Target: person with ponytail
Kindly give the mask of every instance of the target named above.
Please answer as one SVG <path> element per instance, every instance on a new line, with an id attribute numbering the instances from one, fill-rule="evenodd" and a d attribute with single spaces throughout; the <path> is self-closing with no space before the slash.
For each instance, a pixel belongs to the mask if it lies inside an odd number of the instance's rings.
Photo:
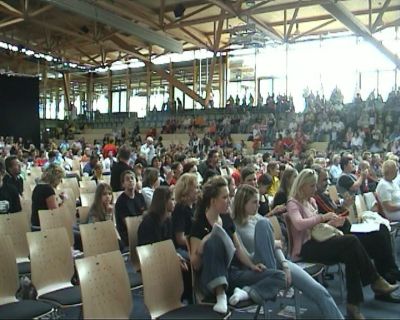
<path id="1" fill-rule="evenodd" d="M 285 287 L 286 281 L 284 271 L 268 269 L 261 263 L 254 264 L 245 252 L 237 236 L 235 226 L 230 215 L 225 213 L 229 211 L 230 202 L 228 186 L 226 179 L 220 176 L 216 176 L 209 179 L 203 186 L 202 194 L 197 201 L 196 213 L 189 239 L 191 252 L 190 261 L 199 278 L 199 289 L 208 297 L 216 297 L 216 303 L 213 308 L 217 312 L 225 314 L 228 309 L 227 293 L 232 294 L 229 300 L 230 305 L 235 305 L 241 301 L 250 299 L 259 305 L 275 297 L 278 292 Z M 226 247 L 222 238 L 216 233 L 212 232 L 213 228 L 218 228 L 215 224 L 221 226 L 235 246 L 235 254 L 231 262 L 229 260 Z"/>

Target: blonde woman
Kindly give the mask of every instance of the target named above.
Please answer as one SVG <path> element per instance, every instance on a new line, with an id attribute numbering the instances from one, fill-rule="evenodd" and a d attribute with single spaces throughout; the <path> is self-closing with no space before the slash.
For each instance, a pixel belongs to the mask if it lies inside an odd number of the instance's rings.
<path id="1" fill-rule="evenodd" d="M 61 182 L 64 175 L 64 171 L 62 167 L 58 165 L 53 163 L 48 166 L 42 173 L 41 181 L 36 185 L 32 193 L 32 214 L 31 219 L 32 229 L 39 229 L 40 227 L 39 215 L 38 214 L 39 210 L 48 210 L 55 209 L 59 207 L 59 199 L 58 199 L 55 191 L 57 187 Z"/>
<path id="2" fill-rule="evenodd" d="M 172 226 L 173 240 L 176 247 L 186 251 L 186 240 L 185 236 L 189 234 L 192 226 L 192 221 L 194 214 L 194 207 L 199 191 L 197 175 L 193 173 L 184 173 L 178 180 L 174 188 L 176 202 L 174 210 L 172 213 Z"/>
<path id="3" fill-rule="evenodd" d="M 397 177 L 398 171 L 397 163 L 393 160 L 386 160 L 383 164 L 382 168 L 383 172 L 383 177 L 378 184 L 376 191 L 383 208 L 385 214 L 388 219 L 392 221 L 400 221 L 400 188 L 398 184 L 394 181 Z"/>
<path id="4" fill-rule="evenodd" d="M 336 227 L 342 226 L 346 217 L 339 216 L 332 212 L 329 212 L 322 215 L 318 214 L 317 204 L 313 197 L 316 190 L 317 182 L 317 176 L 314 170 L 310 169 L 303 169 L 296 178 L 291 189 L 289 200 L 287 204 L 287 216 L 293 242 L 290 254 L 292 259 L 296 260 L 303 259 L 306 261 L 319 262 L 327 265 L 339 263 L 344 263 L 346 267 L 347 307 L 347 317 L 357 319 L 365 319 L 361 313 L 359 306 L 363 299 L 362 285 L 366 285 L 371 284 L 371 289 L 378 295 L 389 294 L 399 287 L 396 285 L 390 285 L 378 274 L 367 253 L 357 237 L 350 235 L 336 236 L 328 240 L 321 242 L 317 242 L 311 238 L 311 229 L 316 225 L 324 222 Z"/>

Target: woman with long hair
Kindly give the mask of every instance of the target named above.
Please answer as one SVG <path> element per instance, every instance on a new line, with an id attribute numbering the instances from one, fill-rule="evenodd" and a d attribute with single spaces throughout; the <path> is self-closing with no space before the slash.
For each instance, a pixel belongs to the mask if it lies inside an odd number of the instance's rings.
<path id="1" fill-rule="evenodd" d="M 110 185 L 106 183 L 99 183 L 96 189 L 93 203 L 89 210 L 89 222 L 98 222 L 103 221 L 112 220 L 113 210 L 112 204 L 113 202 L 113 193 Z"/>
<path id="2" fill-rule="evenodd" d="M 281 269 L 286 273 L 287 285 L 291 284 L 302 292 L 306 296 L 318 306 L 321 313 L 325 319 L 344 319 L 333 299 L 325 288 L 300 267 L 294 263 L 286 259 L 280 247 L 275 247 L 273 227 L 269 221 L 258 213 L 259 199 L 259 193 L 257 189 L 249 185 L 241 185 L 238 189 L 235 196 L 233 207 L 233 218 L 235 222 L 238 234 L 249 256 L 254 263 L 262 263 L 269 269 L 275 270 Z"/>
<path id="3" fill-rule="evenodd" d="M 213 309 L 218 312 L 227 313 L 227 297 L 226 292 L 228 288 L 234 289 L 229 301 L 230 304 L 235 305 L 240 301 L 250 299 L 259 304 L 276 296 L 280 289 L 285 288 L 285 274 L 281 271 L 268 269 L 261 263 L 254 264 L 245 252 L 236 233 L 236 229 L 231 217 L 227 214 L 230 204 L 227 182 L 222 176 L 211 177 L 203 186 L 202 195 L 198 200 L 195 219 L 193 223 L 190 237 L 191 259 L 192 266 L 198 273 L 200 290 L 207 296 L 215 296 L 217 301 Z M 223 241 L 232 242 L 236 253 L 231 261 L 228 257 L 228 251 Z"/>
<path id="4" fill-rule="evenodd" d="M 32 193 L 32 210 L 31 223 L 33 229 L 40 229 L 39 213 L 38 215 L 39 210 L 49 210 L 58 208 L 62 203 L 63 199 L 63 195 L 61 193 L 61 198 L 57 197 L 56 193 L 56 189 L 61 182 L 64 175 L 64 171 L 62 167 L 54 163 L 47 166 L 47 168 L 43 171 L 42 175 L 41 180 L 35 187 Z"/>
<path id="5" fill-rule="evenodd" d="M 169 239 L 172 239 L 172 230 L 170 217 L 175 205 L 174 195 L 171 189 L 166 186 L 157 187 L 154 192 L 152 201 L 147 213 L 144 217 L 138 229 L 138 245 L 143 245 L 158 242 Z"/>
<path id="6" fill-rule="evenodd" d="M 184 173 L 178 180 L 174 190 L 176 203 L 172 216 L 173 241 L 174 241 L 176 247 L 187 251 L 185 236 L 189 235 L 192 225 L 192 221 L 194 214 L 194 206 L 197 199 L 199 189 L 197 177 L 194 173 Z"/>
<path id="7" fill-rule="evenodd" d="M 297 170 L 292 167 L 288 166 L 283 172 L 282 177 L 280 182 L 280 186 L 278 190 L 273 199 L 273 204 L 272 206 L 273 208 L 279 205 L 286 205 L 291 188 L 295 178 L 296 178 L 298 174 Z"/>
<path id="8" fill-rule="evenodd" d="M 325 241 L 321 242 L 315 240 L 311 238 L 311 229 L 319 223 L 327 223 L 335 227 L 340 227 L 344 222 L 345 217 L 339 216 L 334 212 L 330 212 L 323 214 L 318 214 L 318 208 L 313 196 L 316 190 L 317 182 L 317 176 L 314 170 L 310 169 L 303 169 L 294 181 L 287 206 L 287 215 L 290 226 L 291 237 L 293 242 L 290 254 L 292 259 L 297 260 L 301 258 L 306 261 L 319 262 L 327 265 L 339 263 L 344 263 L 346 268 L 347 304 L 347 317 L 357 319 L 365 319 L 360 311 L 359 306 L 363 299 L 362 285 L 371 285 L 371 289 L 378 295 L 388 294 L 397 289 L 399 285 L 390 285 L 378 274 L 367 253 L 357 237 L 350 235 L 335 236 Z"/>

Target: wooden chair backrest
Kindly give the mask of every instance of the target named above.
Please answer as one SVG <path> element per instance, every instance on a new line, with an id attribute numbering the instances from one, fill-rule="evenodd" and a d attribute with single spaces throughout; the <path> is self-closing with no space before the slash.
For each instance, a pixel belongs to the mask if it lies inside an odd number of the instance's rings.
<path id="1" fill-rule="evenodd" d="M 87 224 L 88 222 L 89 214 L 89 210 L 90 208 L 88 206 L 84 207 L 85 206 L 76 207 L 79 214 L 79 224 Z"/>
<path id="2" fill-rule="evenodd" d="M 358 216 L 362 216 L 363 212 L 367 211 L 367 207 L 363 196 L 361 193 L 360 195 L 356 195 L 355 199 L 355 203 Z"/>
<path id="3" fill-rule="evenodd" d="M 273 229 L 274 235 L 274 239 L 277 240 L 282 240 L 282 231 L 278 220 L 276 216 L 270 216 L 272 217 L 268 217 L 268 218 L 271 223 Z"/>
<path id="4" fill-rule="evenodd" d="M 129 280 L 122 255 L 119 251 L 113 251 L 76 260 L 76 266 L 80 281 L 80 285 L 83 305 L 83 314 L 85 319 L 92 319 L 96 318 L 107 319 L 128 319 L 130 315 L 133 304 L 130 289 Z"/>
<path id="5" fill-rule="evenodd" d="M 39 210 L 39 218 L 41 230 L 46 230 L 60 228 L 65 228 L 68 235 L 69 241 L 71 248 L 74 244 L 73 227 L 73 219 L 67 207 L 63 206 L 55 209 L 49 210 Z"/>
<path id="6" fill-rule="evenodd" d="M 377 202 L 377 201 L 373 192 L 368 192 L 363 194 L 367 210 L 371 211 L 375 211 L 373 210 L 372 210 L 375 204 L 376 206 Z"/>
<path id="7" fill-rule="evenodd" d="M 113 192 L 113 200 L 115 204 L 118 198 L 124 191 L 115 191 L 117 192 Z"/>
<path id="8" fill-rule="evenodd" d="M 130 257 L 131 262 L 135 270 L 138 271 L 140 270 L 140 264 L 137 252 L 136 250 L 138 238 L 138 229 L 143 217 L 141 215 L 139 216 L 126 217 L 125 220 L 126 225 L 128 234 Z"/>
<path id="9" fill-rule="evenodd" d="M 144 291 L 144 302 L 149 311 L 150 315 L 154 319 L 159 317 L 163 314 L 167 312 L 181 307 L 182 305 L 180 301 L 183 290 L 183 281 L 179 261 L 172 240 L 167 240 L 143 246 L 138 246 L 137 250 L 140 262 Z"/>
<path id="10" fill-rule="evenodd" d="M 118 238 L 117 237 L 116 230 L 112 221 L 108 220 L 110 221 L 106 221 L 84 224 L 80 225 L 80 230 L 83 248 L 83 250 L 85 257 L 97 255 L 103 253 L 119 250 Z"/>
<path id="11" fill-rule="evenodd" d="M 76 200 L 75 195 L 72 189 L 73 188 L 66 188 L 58 190 L 57 191 L 57 195 L 61 194 L 59 193 L 64 193 L 65 196 L 62 206 L 66 208 L 65 209 L 71 216 L 74 223 L 76 223 Z"/>
<path id="12" fill-rule="evenodd" d="M 103 175 L 102 183 L 103 182 L 109 184 L 110 184 L 111 179 L 111 175 L 109 174 L 107 175 Z"/>
<path id="13" fill-rule="evenodd" d="M 38 297 L 49 292 L 69 287 L 72 287 L 71 280 L 74 273 L 74 266 L 71 249 L 70 241 L 65 228 L 57 228 L 33 232 L 28 232 L 27 237 L 31 261 L 31 269 L 32 281 L 38 293 Z"/>
<path id="14" fill-rule="evenodd" d="M 72 170 L 74 171 L 78 171 L 80 174 L 81 170 L 80 161 L 77 159 L 73 159 L 72 162 Z"/>
<path id="15" fill-rule="evenodd" d="M 288 241 L 287 242 L 287 254 L 289 258 L 292 258 L 292 252 L 293 240 L 292 229 L 292 225 L 289 217 L 287 212 L 283 214 L 284 217 L 287 230 Z"/>
<path id="16" fill-rule="evenodd" d="M 34 178 L 32 179 L 34 180 L 36 178 L 40 178 L 42 175 L 42 167 L 31 167 L 30 170 L 30 177 Z"/>
<path id="17" fill-rule="evenodd" d="M 26 213 L 20 212 L 21 213 L 5 214 L 0 214 L 0 235 L 5 235 L 9 236 L 12 243 L 17 262 L 28 261 L 29 251 L 28 243 L 27 242 L 26 233 L 30 231 L 30 225 Z"/>
<path id="18" fill-rule="evenodd" d="M 191 275 L 192 287 L 193 293 L 194 303 L 202 303 L 205 298 L 205 297 L 199 286 L 199 276 L 198 272 L 194 269 L 192 264 L 190 262 L 191 271 Z M 186 238 L 186 245 L 188 252 L 189 257 L 191 257 L 191 249 L 190 238 L 188 235 Z"/>
<path id="19" fill-rule="evenodd" d="M 61 189 L 67 188 L 71 188 L 72 189 L 74 194 L 74 198 L 77 199 L 79 196 L 79 186 L 78 181 L 76 177 L 71 177 L 69 178 L 64 178 L 62 182 L 59 187 Z"/>
<path id="20" fill-rule="evenodd" d="M 339 202 L 339 197 L 337 189 L 335 185 L 331 185 L 328 187 L 328 191 L 330 198 L 335 204 Z"/>
<path id="21" fill-rule="evenodd" d="M 94 193 L 96 190 L 97 184 L 96 186 L 96 181 L 92 180 L 83 180 L 80 182 L 80 186 L 81 190 L 86 190 L 85 194 L 86 193 Z"/>
<path id="22" fill-rule="evenodd" d="M 81 202 L 81 206 L 89 207 L 93 204 L 94 200 L 95 193 L 82 193 L 80 194 Z"/>
<path id="23" fill-rule="evenodd" d="M 10 236 L 0 233 L 0 293 L 0 305 L 18 301 L 16 300 L 15 295 L 18 289 L 18 271 L 16 261 L 16 257 L 14 252 L 14 248 Z"/>

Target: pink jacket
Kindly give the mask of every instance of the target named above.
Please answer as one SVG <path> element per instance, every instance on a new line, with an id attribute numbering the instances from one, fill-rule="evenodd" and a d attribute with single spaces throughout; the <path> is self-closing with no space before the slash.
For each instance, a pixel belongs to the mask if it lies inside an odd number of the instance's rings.
<path id="1" fill-rule="evenodd" d="M 319 223 L 323 222 L 323 216 L 318 214 L 318 208 L 314 198 L 311 198 L 305 205 L 293 198 L 290 198 L 287 204 L 287 211 L 286 215 L 290 224 L 289 229 L 291 233 L 292 241 L 292 246 L 291 250 L 290 255 L 293 261 L 300 260 L 300 252 L 303 244 L 311 239 L 311 231 L 312 227 Z"/>

